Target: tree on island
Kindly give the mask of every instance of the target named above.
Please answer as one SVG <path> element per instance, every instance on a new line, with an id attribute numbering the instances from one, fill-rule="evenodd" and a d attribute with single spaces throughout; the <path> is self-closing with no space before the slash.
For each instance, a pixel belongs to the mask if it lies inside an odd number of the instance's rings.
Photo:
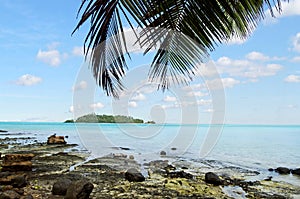
<path id="1" fill-rule="evenodd" d="M 130 116 L 126 116 L 118 115 L 115 116 L 111 115 L 100 115 L 92 114 L 88 114 L 78 118 L 74 121 L 75 120 L 66 120 L 65 123 L 75 123 L 73 122 L 80 123 L 143 123 L 145 122 L 141 119 L 134 118 Z"/>
<path id="2" fill-rule="evenodd" d="M 158 81 L 159 85 L 158 88 L 165 89 L 169 87 L 171 83 L 186 83 L 192 80 L 197 68 L 197 64 L 201 63 L 217 44 L 225 42 L 229 40 L 234 36 L 241 39 L 247 38 L 255 28 L 260 21 L 265 17 L 265 10 L 270 9 L 271 15 L 274 16 L 272 7 L 274 6 L 277 11 L 281 12 L 281 5 L 280 0 L 208 0 L 206 1 L 194 0 L 95 0 L 83 0 L 78 13 L 82 15 L 73 33 L 77 30 L 86 22 L 90 19 L 90 27 L 85 40 L 85 56 L 91 55 L 91 61 L 93 74 L 100 87 L 103 88 L 107 95 L 111 95 L 115 97 L 119 97 L 119 92 L 123 90 L 122 79 L 125 75 L 127 50 L 126 45 L 126 40 L 123 34 L 120 34 L 109 42 L 105 43 L 109 37 L 116 35 L 124 30 L 123 25 L 128 22 L 132 29 L 137 26 L 141 28 L 156 28 L 149 30 L 144 30 L 140 33 L 136 33 L 139 39 L 139 43 L 142 47 L 149 46 L 144 53 L 146 54 L 156 46 L 160 47 L 153 59 L 149 74 L 149 79 Z M 183 33 L 185 41 L 175 39 L 177 33 Z M 103 44 L 103 49 L 97 49 L 98 44 Z M 193 41 L 200 45 L 194 45 Z"/>

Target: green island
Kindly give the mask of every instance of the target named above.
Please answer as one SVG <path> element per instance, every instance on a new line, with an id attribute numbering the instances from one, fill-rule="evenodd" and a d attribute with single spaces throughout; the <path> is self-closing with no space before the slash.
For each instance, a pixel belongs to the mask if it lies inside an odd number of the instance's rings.
<path id="1" fill-rule="evenodd" d="M 144 123 L 144 121 L 142 119 L 134 118 L 130 116 L 116 115 L 117 116 L 109 115 L 102 115 L 92 114 L 88 114 L 78 118 L 75 120 L 69 119 L 71 120 L 67 120 L 63 123 Z M 146 122 L 146 123 L 150 124 L 149 123 L 153 124 L 156 122 L 152 121 L 148 121 L 150 122 Z"/>

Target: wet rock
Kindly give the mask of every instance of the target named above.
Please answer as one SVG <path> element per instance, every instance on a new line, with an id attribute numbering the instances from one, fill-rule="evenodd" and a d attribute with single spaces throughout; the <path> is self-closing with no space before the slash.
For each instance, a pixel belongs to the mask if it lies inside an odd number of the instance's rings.
<path id="1" fill-rule="evenodd" d="M 293 173 L 291 174 L 300 175 L 300 168 L 296 168 L 298 169 L 295 169 L 291 171 Z"/>
<path id="2" fill-rule="evenodd" d="M 177 148 L 173 147 L 172 146 L 171 150 L 177 150 Z"/>
<path id="3" fill-rule="evenodd" d="M 268 171 L 273 172 L 275 170 L 273 168 L 269 168 Z"/>
<path id="4" fill-rule="evenodd" d="M 69 179 L 67 178 L 63 178 L 61 179 L 60 179 L 53 184 L 52 190 L 52 194 L 55 195 L 66 195 L 67 191 L 67 190 L 72 183 L 73 182 Z"/>
<path id="5" fill-rule="evenodd" d="M 64 138 L 64 136 L 56 136 L 55 134 L 50 136 L 49 136 L 47 140 L 47 144 L 66 144 L 66 142 Z"/>
<path id="6" fill-rule="evenodd" d="M 265 181 L 271 181 L 272 180 L 272 176 L 268 176 L 268 177 L 263 180 Z"/>
<path id="7" fill-rule="evenodd" d="M 72 183 L 67 190 L 67 192 L 64 198 L 67 199 L 89 199 L 89 197 L 94 187 L 94 185 L 86 180 L 79 180 Z"/>
<path id="8" fill-rule="evenodd" d="M 26 178 L 26 175 L 18 175 L 20 176 L 16 176 L 12 178 L 12 183 L 11 185 L 16 188 L 20 188 L 24 187 L 28 185 L 28 182 Z"/>
<path id="9" fill-rule="evenodd" d="M 218 175 L 212 172 L 209 172 L 205 174 L 205 182 L 210 184 L 217 185 L 222 185 L 223 183 L 223 182 Z"/>
<path id="10" fill-rule="evenodd" d="M 162 156 L 166 156 L 166 152 L 165 151 L 161 151 L 160 154 Z"/>
<path id="11" fill-rule="evenodd" d="M 176 167 L 172 165 L 168 165 L 163 169 L 167 171 L 167 172 L 176 170 Z"/>
<path id="12" fill-rule="evenodd" d="M 192 179 L 193 177 L 193 175 L 189 173 L 182 171 L 172 171 L 174 172 L 169 172 L 168 175 L 168 177 L 173 178 L 181 178 Z"/>
<path id="13" fill-rule="evenodd" d="M 287 175 L 285 174 L 290 174 L 291 170 L 285 167 L 279 167 L 275 169 L 275 173 L 276 172 L 280 174 Z"/>
<path id="14" fill-rule="evenodd" d="M 2 165 L 2 171 L 10 171 L 14 172 L 19 171 L 31 171 L 32 169 L 32 164 L 31 160 L 34 156 L 34 154 L 6 154 L 4 157 L 4 159 Z"/>
<path id="15" fill-rule="evenodd" d="M 135 168 L 132 168 L 128 169 L 125 173 L 125 179 L 131 182 L 140 182 L 145 181 L 145 177 L 136 169 Z"/>
<path id="16" fill-rule="evenodd" d="M 9 190 L 7 191 L 6 191 L 2 193 L 0 193 L 0 199 L 20 199 L 21 197 L 22 196 L 13 190 Z"/>
<path id="17" fill-rule="evenodd" d="M 131 156 L 130 154 L 129 159 L 134 160 L 134 156 L 132 154 Z"/>
<path id="18" fill-rule="evenodd" d="M 120 147 L 121 150 L 130 150 L 130 148 L 126 147 Z"/>
<path id="19" fill-rule="evenodd" d="M 6 130 L 0 130 L 0 133 L 5 133 L 9 131 Z"/>

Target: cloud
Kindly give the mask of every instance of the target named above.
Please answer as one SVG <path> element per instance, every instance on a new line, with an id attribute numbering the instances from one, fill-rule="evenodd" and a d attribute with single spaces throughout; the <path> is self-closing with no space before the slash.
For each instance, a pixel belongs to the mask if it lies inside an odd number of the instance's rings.
<path id="1" fill-rule="evenodd" d="M 69 111 L 70 113 L 74 113 L 74 106 L 70 106 Z"/>
<path id="2" fill-rule="evenodd" d="M 220 57 L 216 62 L 217 67 L 218 71 L 222 74 L 227 74 L 232 77 L 243 77 L 251 79 L 258 79 L 259 77 L 272 76 L 276 75 L 278 71 L 279 71 L 283 68 L 282 66 L 278 64 L 268 63 L 264 63 L 252 61 L 248 59 L 242 60 L 234 60 L 227 57 Z M 262 57 L 263 56 L 256 53 L 250 53 L 252 59 L 256 57 L 256 59 L 260 57 L 261 59 Z M 249 53 L 248 56 L 249 58 Z"/>
<path id="3" fill-rule="evenodd" d="M 80 82 L 73 87 L 72 90 L 75 91 L 82 90 L 86 89 L 88 85 L 86 81 L 82 81 Z"/>
<path id="4" fill-rule="evenodd" d="M 21 76 L 16 82 L 17 85 L 28 86 L 30 86 L 38 84 L 42 82 L 42 78 L 32 75 L 28 74 L 24 74 L 26 75 Z"/>
<path id="5" fill-rule="evenodd" d="M 240 45 L 246 42 L 247 40 L 247 38 L 241 38 L 235 35 L 236 36 L 232 36 L 226 43 L 230 45 Z"/>
<path id="6" fill-rule="evenodd" d="M 104 107 L 105 106 L 101 103 L 99 102 L 97 103 L 92 104 L 91 103 L 90 108 L 95 109 L 100 109 Z"/>
<path id="7" fill-rule="evenodd" d="M 292 49 L 297 52 L 300 52 L 300 32 L 295 35 L 297 36 L 294 36 L 292 43 L 292 47 L 293 45 Z"/>
<path id="8" fill-rule="evenodd" d="M 141 101 L 146 100 L 145 94 L 144 96 L 142 93 L 137 93 L 136 95 L 131 98 L 131 100 L 137 101 Z"/>
<path id="9" fill-rule="evenodd" d="M 229 78 L 225 78 L 210 80 L 206 81 L 206 82 L 208 86 L 208 88 L 213 89 L 214 89 L 231 88 L 238 84 L 240 84 L 240 81 L 233 78 L 227 77 Z"/>
<path id="10" fill-rule="evenodd" d="M 51 50 L 45 51 L 39 50 L 37 55 L 37 59 L 43 62 L 52 66 L 56 66 L 60 65 L 62 56 L 58 50 Z"/>
<path id="11" fill-rule="evenodd" d="M 300 83 L 300 76 L 294 75 L 290 75 L 284 79 L 286 82 L 295 83 Z"/>
<path id="12" fill-rule="evenodd" d="M 84 48 L 83 47 L 79 47 L 77 46 L 73 48 L 72 53 L 73 55 L 78 56 L 84 56 Z"/>
<path id="13" fill-rule="evenodd" d="M 246 55 L 246 57 L 247 59 L 257 61 L 255 60 L 260 61 L 265 61 L 270 59 L 269 57 L 259 52 L 256 52 L 254 51 Z"/>
<path id="14" fill-rule="evenodd" d="M 265 15 L 266 15 L 265 22 L 266 24 L 270 24 L 275 23 L 278 21 L 278 18 L 288 17 L 291 16 L 295 16 L 300 15 L 300 1 L 298 0 L 292 0 L 288 1 L 281 1 L 282 10 L 283 11 L 279 13 L 276 9 L 274 5 L 274 7 L 272 7 L 273 12 L 276 17 L 277 18 L 272 17 L 271 14 L 270 9 L 266 10 Z"/>
<path id="15" fill-rule="evenodd" d="M 175 102 L 176 101 L 176 97 L 166 96 L 163 101 L 168 102 Z"/>
<path id="16" fill-rule="evenodd" d="M 128 106 L 134 108 L 138 106 L 136 102 L 134 101 L 130 101 L 128 104 Z"/>
<path id="17" fill-rule="evenodd" d="M 300 62 L 300 56 L 295 56 L 297 57 L 293 57 L 291 61 L 294 62 Z"/>
<path id="18" fill-rule="evenodd" d="M 189 96 L 194 96 L 199 97 L 203 97 L 208 95 L 209 94 L 204 92 L 198 91 L 194 91 L 196 92 L 190 92 L 186 95 Z"/>

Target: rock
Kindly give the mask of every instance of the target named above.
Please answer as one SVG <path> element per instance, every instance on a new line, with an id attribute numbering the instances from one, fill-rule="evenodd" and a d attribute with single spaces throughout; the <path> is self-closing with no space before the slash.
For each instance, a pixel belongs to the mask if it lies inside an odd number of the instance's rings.
<path id="1" fill-rule="evenodd" d="M 61 179 L 60 179 L 53 184 L 52 191 L 51 191 L 53 195 L 66 195 L 67 191 L 67 190 L 71 184 L 73 182 L 69 179 L 67 178 L 63 178 Z"/>
<path id="2" fill-rule="evenodd" d="M 134 160 L 134 156 L 132 154 L 131 156 L 130 154 L 129 159 Z"/>
<path id="3" fill-rule="evenodd" d="M 171 150 L 177 150 L 177 148 L 173 147 L 172 146 Z"/>
<path id="4" fill-rule="evenodd" d="M 160 154 L 162 156 L 166 156 L 166 152 L 165 151 L 161 151 Z"/>
<path id="5" fill-rule="evenodd" d="M 169 172 L 168 175 L 168 177 L 173 178 L 181 178 L 192 179 L 193 177 L 193 175 L 189 173 L 187 173 L 183 171 L 172 171 L 174 172 Z"/>
<path id="6" fill-rule="evenodd" d="M 279 167 L 275 169 L 275 173 L 276 172 L 280 174 L 287 175 L 285 174 L 290 174 L 291 170 L 285 167 Z"/>
<path id="7" fill-rule="evenodd" d="M 26 196 L 21 197 L 21 199 L 34 199 L 34 198 L 31 194 L 27 194 Z"/>
<path id="8" fill-rule="evenodd" d="M 14 176 L 16 177 L 12 178 L 12 183 L 11 185 L 16 188 L 20 188 L 25 187 L 28 185 L 28 182 L 26 178 L 26 175 L 20 175 L 18 176 Z"/>
<path id="9" fill-rule="evenodd" d="M 212 172 L 209 172 L 205 174 L 205 182 L 210 184 L 217 185 L 222 185 L 223 183 L 223 182 L 218 175 Z"/>
<path id="10" fill-rule="evenodd" d="M 130 150 L 130 148 L 126 147 L 120 147 L 121 150 Z"/>
<path id="11" fill-rule="evenodd" d="M 128 169 L 125 173 L 125 179 L 131 182 L 140 182 L 145 181 L 145 178 L 137 169 L 132 168 Z"/>
<path id="12" fill-rule="evenodd" d="M 49 135 L 47 142 L 47 144 L 66 144 L 66 142 L 64 138 L 64 136 L 56 136 L 55 134 L 50 136 Z"/>
<path id="13" fill-rule="evenodd" d="M 90 194 L 92 191 L 94 187 L 95 186 L 91 183 L 85 180 L 79 180 L 72 183 L 67 190 L 66 194 L 64 198 L 65 199 L 89 199 Z"/>
<path id="14" fill-rule="evenodd" d="M 2 193 L 0 193 L 0 199 L 19 199 L 21 198 L 20 194 L 19 194 L 13 190 L 10 190 L 6 191 Z"/>
<path id="15" fill-rule="evenodd" d="M 1 133 L 5 133 L 9 131 L 6 130 L 0 130 Z"/>
<path id="16" fill-rule="evenodd" d="M 296 168 L 298 169 L 295 169 L 291 171 L 293 173 L 291 174 L 300 175 L 300 168 Z"/>
<path id="17" fill-rule="evenodd" d="M 265 181 L 271 181 L 273 177 L 272 176 L 268 176 L 268 177 L 263 180 Z"/>
<path id="18" fill-rule="evenodd" d="M 3 159 L 4 159 L 2 165 L 2 170 L 0 171 L 10 171 L 14 172 L 19 171 L 31 171 L 32 169 L 32 164 L 31 160 L 34 156 L 34 154 L 6 154 Z"/>
<path id="19" fill-rule="evenodd" d="M 166 170 L 168 172 L 176 170 L 176 167 L 172 165 L 168 164 L 170 165 L 168 165 L 163 169 Z"/>
<path id="20" fill-rule="evenodd" d="M 269 168 L 268 171 L 273 172 L 275 170 L 273 168 Z"/>

